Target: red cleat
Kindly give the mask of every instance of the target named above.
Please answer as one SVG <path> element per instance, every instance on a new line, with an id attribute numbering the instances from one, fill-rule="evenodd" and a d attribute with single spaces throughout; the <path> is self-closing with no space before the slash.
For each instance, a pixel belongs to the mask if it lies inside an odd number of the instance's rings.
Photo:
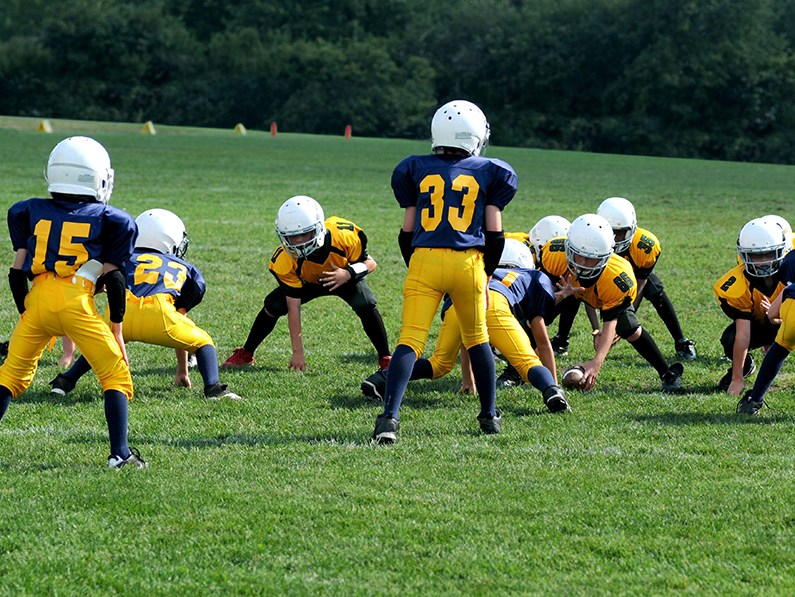
<path id="1" fill-rule="evenodd" d="M 237 348 L 233 353 L 220 367 L 237 367 L 253 363 L 254 361 L 254 354 L 247 351 L 243 348 Z"/>

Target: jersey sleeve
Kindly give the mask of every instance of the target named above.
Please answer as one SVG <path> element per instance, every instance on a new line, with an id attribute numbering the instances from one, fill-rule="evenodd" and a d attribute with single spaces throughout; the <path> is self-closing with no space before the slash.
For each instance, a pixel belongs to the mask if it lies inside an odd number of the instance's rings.
<path id="1" fill-rule="evenodd" d="M 496 159 L 491 159 L 494 170 L 494 176 L 487 188 L 487 205 L 495 205 L 502 211 L 513 198 L 518 190 L 518 179 L 516 174 L 512 167 L 504 161 Z"/>
<path id="2" fill-rule="evenodd" d="M 715 283 L 713 290 L 724 313 L 731 319 L 752 319 L 754 305 L 753 297 L 744 275 L 744 266 L 737 266 L 728 272 Z"/>
<path id="3" fill-rule="evenodd" d="M 637 279 L 647 279 L 651 274 L 659 258 L 661 252 L 660 243 L 656 236 L 647 230 L 642 229 L 638 229 L 635 234 L 629 250 L 629 260 L 632 265 Z"/>
<path id="4" fill-rule="evenodd" d="M 20 201 L 11 206 L 8 211 L 7 220 L 12 246 L 14 251 L 27 248 L 27 241 L 31 234 L 30 225 L 30 220 L 28 211 L 29 201 Z"/>
<path id="5" fill-rule="evenodd" d="M 284 288 L 287 295 L 296 298 L 300 297 L 300 291 L 304 284 L 297 274 L 296 269 L 296 263 L 295 259 L 291 257 L 283 247 L 279 246 L 273 254 L 269 265 L 269 269 L 280 285 Z"/>
<path id="6" fill-rule="evenodd" d="M 391 180 L 391 184 L 394 195 L 401 208 L 405 208 L 417 205 L 418 197 L 416 189 L 416 184 L 412 177 L 411 166 L 414 156 L 412 156 L 400 162 L 393 172 Z"/>
<path id="7" fill-rule="evenodd" d="M 131 257 L 133 252 L 138 233 L 137 226 L 134 220 L 130 214 L 109 205 L 105 215 L 105 224 L 102 230 L 103 253 L 102 258 L 103 263 L 111 263 L 123 267 Z"/>
<path id="8" fill-rule="evenodd" d="M 612 255 L 607 266 L 599 278 L 595 286 L 596 291 L 602 304 L 601 309 L 601 316 L 604 321 L 616 320 L 633 303 L 637 295 L 637 282 L 629 262 L 617 255 Z"/>

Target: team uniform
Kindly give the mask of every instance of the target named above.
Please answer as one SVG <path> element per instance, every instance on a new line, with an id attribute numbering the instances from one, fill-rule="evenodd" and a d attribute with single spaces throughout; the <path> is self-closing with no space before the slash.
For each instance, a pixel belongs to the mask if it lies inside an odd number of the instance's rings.
<path id="1" fill-rule="evenodd" d="M 0 385 L 9 389 L 16 398 L 31 384 L 41 354 L 54 336 L 69 336 L 95 370 L 104 391 L 115 390 L 124 394 L 129 401 L 133 395 L 133 386 L 130 374 L 119 347 L 109 328 L 98 314 L 93 299 L 96 281 L 105 262 L 123 267 L 132 255 L 137 229 L 132 217 L 120 209 L 97 202 L 83 203 L 50 199 L 31 199 L 14 204 L 8 212 L 8 224 L 14 250 L 27 249 L 27 255 L 22 269 L 32 281 L 33 285 L 25 300 L 25 310 L 10 340 L 8 356 L 0 369 Z"/>
<path id="2" fill-rule="evenodd" d="M 364 264 L 368 257 L 366 236 L 363 230 L 351 221 L 338 217 L 330 217 L 319 222 L 325 227 L 322 244 L 304 256 L 295 256 L 282 244 L 274 251 L 269 264 L 269 270 L 279 284 L 265 299 L 263 308 L 258 315 L 243 348 L 237 350 L 222 366 L 236 366 L 253 361 L 253 353 L 265 338 L 270 334 L 279 318 L 288 314 L 288 297 L 299 300 L 302 305 L 319 297 L 336 296 L 344 300 L 361 320 L 365 332 L 378 353 L 380 366 L 385 369 L 388 365 L 390 352 L 386 333 L 382 318 L 377 308 L 377 301 L 363 274 L 353 275 L 350 281 L 331 291 L 322 284 L 323 272 L 328 272 L 335 268 L 348 269 L 358 266 L 366 273 L 367 269 Z"/>

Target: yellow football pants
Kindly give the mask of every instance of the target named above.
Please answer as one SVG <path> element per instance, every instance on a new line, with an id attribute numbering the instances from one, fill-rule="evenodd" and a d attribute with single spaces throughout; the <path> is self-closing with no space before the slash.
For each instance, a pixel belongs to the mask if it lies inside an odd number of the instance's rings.
<path id="1" fill-rule="evenodd" d="M 141 298 L 135 297 L 128 289 L 126 309 L 123 324 L 123 334 L 125 342 L 136 341 L 166 347 L 185 350 L 192 354 L 205 345 L 214 345 L 213 340 L 207 332 L 200 328 L 188 317 L 175 309 L 173 296 L 166 293 Z M 109 324 L 109 311 L 106 310 L 105 319 Z"/>
<path id="2" fill-rule="evenodd" d="M 505 296 L 495 291 L 490 291 L 490 304 L 486 317 L 490 343 L 501 352 L 527 383 L 529 369 L 542 363 L 534 350 L 527 334 L 515 317 Z M 444 376 L 451 371 L 456 361 L 461 344 L 461 337 L 455 304 L 446 312 L 433 355 L 429 359 L 432 366 L 434 379 Z"/>
<path id="3" fill-rule="evenodd" d="M 795 349 L 795 300 L 791 299 L 786 299 L 781 302 L 780 315 L 782 322 L 777 333 L 776 342 L 782 346 L 787 350 L 791 352 Z"/>
<path id="4" fill-rule="evenodd" d="M 487 279 L 483 267 L 482 253 L 476 249 L 461 251 L 445 249 L 417 248 L 413 253 L 403 291 L 402 327 L 398 344 L 406 345 L 413 349 L 418 358 L 422 355 L 430 328 L 443 295 L 448 293 L 457 307 L 462 340 L 467 349 L 489 341 L 485 313 L 485 290 Z"/>
<path id="5" fill-rule="evenodd" d="M 117 390 L 125 394 L 129 400 L 133 395 L 133 385 L 129 370 L 123 359 L 121 350 L 109 328 L 97 312 L 93 297 L 95 285 L 81 277 L 73 276 L 62 278 L 50 273 L 38 275 L 33 281 L 33 285 L 25 300 L 26 309 L 20 318 L 10 339 L 8 357 L 0 369 L 0 385 L 7 387 L 15 398 L 28 388 L 36 372 L 39 359 L 53 336 L 67 336 L 73 340 L 80 353 L 85 356 L 102 385 L 103 391 Z"/>

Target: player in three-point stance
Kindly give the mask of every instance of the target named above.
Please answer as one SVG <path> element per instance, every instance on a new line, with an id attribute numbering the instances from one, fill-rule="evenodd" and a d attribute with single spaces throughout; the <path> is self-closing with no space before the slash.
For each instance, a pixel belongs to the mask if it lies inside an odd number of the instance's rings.
<path id="1" fill-rule="evenodd" d="M 543 255 L 545 269 L 562 280 L 558 285 L 560 298 L 571 294 L 602 314 L 602 329 L 594 329 L 594 347 L 596 351 L 594 358 L 587 362 L 578 364 L 585 370 L 580 385 L 581 390 L 589 390 L 594 387 L 600 370 L 617 334 L 628 342 L 657 371 L 662 383 L 662 391 L 678 391 L 681 387 L 682 364 L 678 363 L 669 366 L 652 337 L 638 322 L 634 312 L 633 303 L 636 297 L 637 282 L 631 265 L 627 260 L 613 253 L 614 237 L 612 228 L 607 220 L 595 214 L 586 214 L 574 220 L 566 238 L 552 239 Z"/>
<path id="2" fill-rule="evenodd" d="M 614 252 L 631 263 L 638 283 L 637 296 L 633 305 L 636 313 L 644 297 L 650 301 L 674 340 L 676 355 L 685 360 L 693 360 L 697 357 L 694 344 L 691 340 L 685 337 L 672 303 L 666 292 L 660 279 L 653 271 L 661 253 L 661 246 L 657 237 L 648 230 L 638 227 L 634 205 L 629 201 L 620 197 L 611 197 L 602 202 L 596 213 L 604 218 L 612 225 L 615 241 Z"/>
<path id="3" fill-rule="evenodd" d="M 126 265 L 127 302 L 123 325 L 124 342 L 141 342 L 175 349 L 177 361 L 176 386 L 192 387 L 188 371 L 188 354 L 195 354 L 199 370 L 204 382 L 204 396 L 213 399 L 229 398 L 237 400 L 241 398 L 219 382 L 216 350 L 212 339 L 207 332 L 197 326 L 186 314 L 202 301 L 206 288 L 206 283 L 200 271 L 184 259 L 188 244 L 187 232 L 181 219 L 175 213 L 162 209 L 151 209 L 140 214 L 136 220 L 139 232 L 132 257 Z M 63 395 L 71 391 L 80 377 L 90 370 L 90 364 L 81 356 L 70 370 L 57 376 L 51 383 L 53 393 Z"/>
<path id="4" fill-rule="evenodd" d="M 504 243 L 501 213 L 517 192 L 517 179 L 514 170 L 505 162 L 480 156 L 489 139 L 489 125 L 482 111 L 469 101 L 455 100 L 439 108 L 431 121 L 432 154 L 410 156 L 398 164 L 393 173 L 391 183 L 397 201 L 405 211 L 398 242 L 409 270 L 404 284 L 401 334 L 387 374 L 384 412 L 377 417 L 372 438 L 379 443 L 394 443 L 399 425 L 399 408 L 416 361 L 422 354 L 433 319 L 444 294 L 449 294 L 458 311 L 463 343 L 469 354 L 481 404 L 478 419 L 482 432 L 492 434 L 501 432 L 502 419 L 495 407 L 495 369 L 486 324 L 487 282 L 499 262 Z"/>
<path id="5" fill-rule="evenodd" d="M 367 238 L 362 229 L 352 222 L 338 217 L 324 218 L 323 208 L 312 197 L 296 196 L 288 200 L 280 207 L 275 224 L 282 245 L 274 252 L 270 262 L 270 270 L 278 282 L 278 286 L 265 299 L 263 308 L 256 317 L 244 346 L 235 350 L 221 367 L 237 367 L 254 362 L 254 352 L 264 339 L 271 333 L 280 317 L 287 315 L 292 349 L 289 369 L 305 371 L 306 365 L 301 328 L 301 308 L 303 304 L 322 296 L 337 296 L 345 301 L 361 320 L 365 332 L 378 353 L 380 369 L 386 370 L 390 362 L 388 339 L 382 317 L 377 307 L 376 298 L 364 277 L 376 269 L 377 264 L 367 251 Z"/>
<path id="6" fill-rule="evenodd" d="M 780 327 L 767 316 L 768 309 L 785 287 L 786 270 L 780 271 L 784 257 L 792 246 L 780 224 L 766 216 L 751 220 L 742 227 L 738 236 L 737 245 L 738 257 L 742 264 L 735 267 L 717 281 L 713 289 L 722 309 L 732 322 L 724 331 L 720 340 L 726 357 L 732 361 L 732 365 L 718 383 L 718 389 L 741 396 L 744 384 L 743 379 L 753 374 L 756 368 L 750 350 L 771 345 L 775 340 Z"/>
<path id="7" fill-rule="evenodd" d="M 0 370 L 0 419 L 6 411 L 12 397 L 16 397 L 26 390 L 34 377 L 41 354 L 53 336 L 69 336 L 90 363 L 102 385 L 110 443 L 109 468 L 121 468 L 126 465 L 144 469 L 146 462 L 127 443 L 127 403 L 134 393 L 123 340 L 122 322 L 125 310 L 125 280 L 121 269 L 131 257 L 137 232 L 135 222 L 129 214 L 107 204 L 112 192 L 114 174 L 107 151 L 95 140 L 85 137 L 71 137 L 60 142 L 50 154 L 45 174 L 51 199 L 34 198 L 14 204 L 8 211 L 9 231 L 16 256 L 8 277 L 12 294 L 21 316 L 10 339 L 8 355 Z M 95 289 L 104 287 L 107 293 L 111 324 L 107 325 L 97 313 L 93 297 Z"/>

